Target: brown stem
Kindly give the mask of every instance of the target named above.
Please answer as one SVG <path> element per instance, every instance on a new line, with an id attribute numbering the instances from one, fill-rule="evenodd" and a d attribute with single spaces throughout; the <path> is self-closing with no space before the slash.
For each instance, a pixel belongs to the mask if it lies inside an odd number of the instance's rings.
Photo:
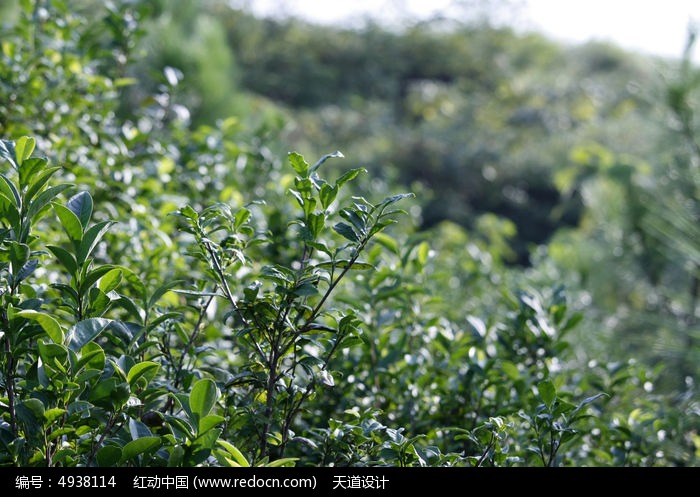
<path id="1" fill-rule="evenodd" d="M 15 362 L 10 341 L 10 327 L 6 309 L 0 310 L 0 317 L 2 324 L 2 328 L 5 332 L 4 341 L 4 349 L 7 362 L 5 377 L 6 388 L 8 399 L 8 405 L 10 416 L 10 425 L 13 436 L 16 437 L 18 432 L 17 425 L 15 401 L 14 382 L 14 372 Z"/>
<path id="2" fill-rule="evenodd" d="M 5 379 L 8 400 L 8 404 L 10 416 L 10 424 L 12 433 L 15 438 L 17 437 L 17 426 L 15 402 L 14 383 L 14 360 L 11 349 L 9 337 L 5 337 L 5 352 L 7 359 L 6 381 Z M 3 312 L 3 321 L 6 321 L 5 317 Z"/>

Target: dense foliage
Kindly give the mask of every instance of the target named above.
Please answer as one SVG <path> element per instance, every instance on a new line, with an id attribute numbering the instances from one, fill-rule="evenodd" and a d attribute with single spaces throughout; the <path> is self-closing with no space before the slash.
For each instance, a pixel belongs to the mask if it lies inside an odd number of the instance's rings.
<path id="1" fill-rule="evenodd" d="M 357 30 L 318 27 L 295 20 L 258 19 L 223 2 L 113 2 L 19 0 L 0 7 L 0 346 L 0 465 L 22 466 L 695 466 L 700 452 L 700 406 L 697 394 L 700 182 L 696 108 L 700 72 L 690 63 L 695 31 L 681 61 L 652 61 L 603 45 L 564 48 L 543 38 L 477 23 L 422 23 L 397 31 L 371 23 Z"/>

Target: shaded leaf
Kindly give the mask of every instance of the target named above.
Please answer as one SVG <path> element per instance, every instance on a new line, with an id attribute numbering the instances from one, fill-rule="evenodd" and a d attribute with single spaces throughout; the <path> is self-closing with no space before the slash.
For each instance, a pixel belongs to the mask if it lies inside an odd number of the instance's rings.
<path id="1" fill-rule="evenodd" d="M 118 447 L 113 445 L 104 445 L 96 454 L 96 459 L 98 467 L 111 467 L 117 465 L 121 459 L 122 454 L 122 450 Z"/>
<path id="2" fill-rule="evenodd" d="M 62 184 L 47 189 L 39 194 L 34 201 L 30 203 L 27 212 L 27 218 L 32 219 L 38 215 L 44 208 L 48 206 L 55 197 L 65 190 L 73 186 L 69 184 Z"/>
<path id="3" fill-rule="evenodd" d="M 551 409 L 554 402 L 556 398 L 556 391 L 555 387 L 553 383 L 549 378 L 545 380 L 541 381 L 537 384 L 538 391 L 547 408 Z"/>
<path id="4" fill-rule="evenodd" d="M 13 168 L 17 168 L 16 156 L 15 145 L 15 141 L 5 140 L 0 140 L 0 156 L 10 162 Z"/>
<path id="5" fill-rule="evenodd" d="M 76 250 L 83 235 L 83 230 L 79 218 L 68 208 L 60 204 L 53 202 L 52 205 L 60 221 L 63 228 L 76 248 Z"/>
<path id="6" fill-rule="evenodd" d="M 351 261 L 342 259 L 334 262 L 329 261 L 321 262 L 314 267 L 321 269 L 339 268 L 343 269 L 349 266 L 351 263 Z M 352 265 L 352 269 L 357 270 L 368 270 L 375 269 L 375 266 L 369 263 L 356 261 Z"/>
<path id="7" fill-rule="evenodd" d="M 30 252 L 29 246 L 23 243 L 11 242 L 9 245 L 9 253 L 11 266 L 13 274 L 18 274 L 23 266 L 25 265 L 29 258 Z"/>
<path id="8" fill-rule="evenodd" d="M 58 167 L 45 168 L 36 178 L 34 178 L 31 182 L 26 191 L 24 196 L 25 202 L 29 202 L 39 193 L 49 180 L 60 168 Z M 47 162 L 44 160 L 37 159 L 41 167 Z M 67 187 L 70 185 L 64 185 Z"/>
<path id="9" fill-rule="evenodd" d="M 81 242 L 80 243 L 77 254 L 77 260 L 80 265 L 82 265 L 90 255 L 99 241 L 115 222 L 111 221 L 104 221 L 94 225 L 86 231 Z"/>
<path id="10" fill-rule="evenodd" d="M 333 202 L 336 198 L 338 193 L 339 187 L 336 185 L 332 186 L 326 183 L 322 185 L 319 193 L 319 197 L 322 205 L 324 209 L 328 209 L 328 208 Z"/>
<path id="11" fill-rule="evenodd" d="M 75 278 L 78 270 L 78 265 L 76 260 L 74 256 L 69 252 L 61 247 L 50 245 L 46 246 L 54 255 L 65 268 L 67 269 L 71 276 Z"/>
<path id="12" fill-rule="evenodd" d="M 333 228 L 336 232 L 345 238 L 353 242 L 359 242 L 359 237 L 355 232 L 352 227 L 345 223 L 340 222 L 336 224 Z"/>
<path id="13" fill-rule="evenodd" d="M 19 193 L 13 182 L 4 174 L 0 174 L 0 192 L 10 200 L 19 210 L 21 206 L 21 198 Z"/>

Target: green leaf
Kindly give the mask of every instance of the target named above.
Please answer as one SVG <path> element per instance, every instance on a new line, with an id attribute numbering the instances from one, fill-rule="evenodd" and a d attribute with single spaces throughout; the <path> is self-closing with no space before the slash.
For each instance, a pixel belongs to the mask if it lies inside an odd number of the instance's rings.
<path id="1" fill-rule="evenodd" d="M 156 374 L 160 366 L 159 364 L 149 361 L 145 361 L 137 364 L 132 367 L 127 375 L 127 380 L 132 390 L 134 390 L 139 379 L 144 378 L 147 384 L 151 381 Z"/>
<path id="2" fill-rule="evenodd" d="M 111 298 L 98 288 L 94 287 L 89 290 L 89 304 L 86 308 L 88 315 L 95 317 L 103 315 L 111 303 Z"/>
<path id="3" fill-rule="evenodd" d="M 78 290 L 80 295 L 83 296 L 92 288 L 95 283 L 115 267 L 107 264 L 107 265 L 100 266 L 88 272 L 88 266 L 83 267 L 82 281 L 80 283 Z"/>
<path id="4" fill-rule="evenodd" d="M 19 403 L 16 407 L 16 414 L 18 419 L 24 426 L 28 433 L 39 434 L 43 432 L 43 425 L 44 407 L 41 401 L 35 398 L 30 398 Z"/>
<path id="5" fill-rule="evenodd" d="M 32 157 L 34 158 L 28 158 L 24 160 L 22 166 L 19 171 L 19 180 L 20 189 L 26 192 L 33 181 L 35 176 L 39 173 L 46 170 L 48 162 L 47 158 Z"/>
<path id="6" fill-rule="evenodd" d="M 18 230 L 19 228 L 20 214 L 18 208 L 13 201 L 8 198 L 4 192 L 0 192 L 0 218 L 8 221 L 11 228 Z M 2 184 L 1 180 L 0 184 Z"/>
<path id="7" fill-rule="evenodd" d="M 225 449 L 234 459 L 241 467 L 249 467 L 250 463 L 249 462 L 240 451 L 240 450 L 230 443 L 221 439 L 216 442 Z"/>
<path id="8" fill-rule="evenodd" d="M 78 269 L 78 265 L 76 260 L 74 256 L 69 252 L 61 247 L 50 245 L 46 246 L 54 255 L 59 261 L 68 271 L 73 278 L 75 279 Z"/>
<path id="9" fill-rule="evenodd" d="M 164 418 L 166 423 L 170 426 L 173 431 L 178 431 L 192 441 L 195 437 L 192 427 L 187 421 L 179 417 L 169 415 L 165 415 Z"/>
<path id="10" fill-rule="evenodd" d="M 190 220 L 195 221 L 198 219 L 198 214 L 191 206 L 187 205 L 185 207 L 181 208 L 178 212 L 180 215 Z"/>
<path id="11" fill-rule="evenodd" d="M 70 403 L 67 407 L 68 415 L 73 416 L 79 415 L 80 416 L 87 416 L 93 407 L 90 403 L 84 400 L 78 400 Z"/>
<path id="12" fill-rule="evenodd" d="M 237 232 L 247 221 L 251 215 L 251 211 L 246 208 L 240 208 L 235 215 L 235 219 L 234 228 Z"/>
<path id="13" fill-rule="evenodd" d="M 305 283 L 300 285 L 294 289 L 293 293 L 298 296 L 302 296 L 302 297 L 315 295 L 319 293 L 315 285 L 309 283 Z"/>
<path id="14" fill-rule="evenodd" d="M 0 191 L 6 198 L 12 202 L 15 207 L 19 210 L 21 207 L 21 199 L 20 195 L 13 182 L 4 174 L 0 173 Z"/>
<path id="15" fill-rule="evenodd" d="M 349 266 L 351 263 L 351 261 L 342 259 L 334 262 L 328 261 L 323 262 L 316 265 L 315 267 L 320 269 L 324 269 L 339 268 L 343 269 Z M 352 265 L 352 270 L 370 270 L 375 269 L 375 266 L 371 264 L 365 262 L 355 261 Z"/>
<path id="16" fill-rule="evenodd" d="M 503 371 L 508 377 L 510 380 L 515 381 L 520 378 L 520 373 L 518 368 L 513 362 L 509 361 L 503 361 L 501 366 Z"/>
<path id="17" fill-rule="evenodd" d="M 128 429 L 132 439 L 133 440 L 139 439 L 144 437 L 148 437 L 152 435 L 152 433 L 148 425 L 140 420 L 134 418 L 130 418 L 128 422 Z"/>
<path id="18" fill-rule="evenodd" d="M 300 177 L 304 178 L 308 177 L 310 167 L 303 157 L 303 156 L 296 152 L 290 152 L 288 155 L 289 162 Z"/>
<path id="19" fill-rule="evenodd" d="M 153 319 L 148 322 L 148 330 L 154 329 L 162 323 L 169 321 L 183 321 L 183 316 L 181 312 L 170 312 L 159 315 Z"/>
<path id="20" fill-rule="evenodd" d="M 573 413 L 572 417 L 577 417 L 577 414 L 586 406 L 591 403 L 595 401 L 599 398 L 605 396 L 609 395 L 605 393 L 600 393 L 595 395 L 587 397 L 576 406 Z"/>
<path id="21" fill-rule="evenodd" d="M 291 467 L 295 466 L 296 462 L 299 458 L 281 458 L 265 464 L 265 467 Z"/>
<path id="22" fill-rule="evenodd" d="M 371 236 L 373 236 L 385 228 L 385 227 L 396 223 L 397 221 L 393 219 L 384 219 L 384 220 L 376 222 L 372 227 L 369 234 Z"/>
<path id="23" fill-rule="evenodd" d="M 60 204 L 53 202 L 52 205 L 60 221 L 62 226 L 69 237 L 69 238 L 76 248 L 78 247 L 83 235 L 83 229 L 80 221 L 76 214 L 66 207 Z"/>
<path id="24" fill-rule="evenodd" d="M 266 265 L 261 270 L 261 275 L 265 277 L 265 279 L 271 280 L 285 286 L 292 283 L 294 280 L 295 275 L 292 271 L 285 267 L 280 265 Z"/>
<path id="25" fill-rule="evenodd" d="M 182 280 L 174 280 L 165 283 L 156 289 L 151 296 L 148 301 L 148 309 L 152 308 L 159 300 L 159 299 L 169 291 L 178 286 L 183 284 L 185 282 Z"/>
<path id="26" fill-rule="evenodd" d="M 395 255 L 399 255 L 400 251 L 399 244 L 395 239 L 388 235 L 383 233 L 379 233 L 375 236 L 374 240 L 378 243 L 383 246 Z"/>
<path id="27" fill-rule="evenodd" d="M 17 170 L 16 153 L 15 142 L 7 140 L 0 140 L 0 156 L 10 162 L 13 167 Z"/>
<path id="28" fill-rule="evenodd" d="M 317 170 L 324 162 L 330 158 L 342 158 L 345 156 L 339 151 L 335 151 L 335 152 L 327 154 L 320 158 L 314 165 L 311 169 L 311 173 Z"/>
<path id="29" fill-rule="evenodd" d="M 15 144 L 15 155 L 17 166 L 20 167 L 22 166 L 24 160 L 28 159 L 31 155 L 35 147 L 36 142 L 34 138 L 32 137 L 23 136 L 18 139 Z"/>
<path id="30" fill-rule="evenodd" d="M 127 383 L 121 382 L 115 377 L 104 379 L 97 383 L 90 393 L 88 399 L 92 403 L 99 407 L 110 410 L 120 409 L 128 399 L 130 395 L 129 387 Z"/>
<path id="31" fill-rule="evenodd" d="M 58 419 L 66 413 L 66 410 L 61 408 L 52 408 L 45 411 L 44 416 L 44 422 L 45 426 L 51 425 L 54 421 Z"/>
<path id="32" fill-rule="evenodd" d="M 134 290 L 141 301 L 145 303 L 147 296 L 147 290 L 146 286 L 139 276 L 133 271 L 129 267 L 120 266 L 123 272 L 124 279 L 126 284 L 131 286 Z"/>
<path id="33" fill-rule="evenodd" d="M 366 169 L 362 168 L 356 168 L 348 171 L 341 176 L 336 182 L 336 186 L 339 188 L 343 186 L 347 182 L 353 180 L 360 172 L 367 173 Z"/>
<path id="34" fill-rule="evenodd" d="M 79 220 L 83 231 L 86 230 L 93 212 L 93 200 L 88 191 L 81 191 L 70 198 L 66 204 L 66 206 L 70 211 L 74 213 Z"/>
<path id="35" fill-rule="evenodd" d="M 36 346 L 45 368 L 49 368 L 53 370 L 57 369 L 63 372 L 68 361 L 68 351 L 62 344 L 52 343 L 45 343 L 42 341 L 38 341 Z"/>
<path id="36" fill-rule="evenodd" d="M 15 284 L 20 282 L 30 276 L 37 268 L 39 263 L 38 259 L 31 259 L 21 267 L 14 279 Z"/>
<path id="37" fill-rule="evenodd" d="M 106 294 L 110 292 L 116 288 L 120 283 L 122 279 L 122 270 L 119 268 L 114 268 L 109 271 L 104 275 L 101 278 L 98 286 L 100 290 Z"/>
<path id="38" fill-rule="evenodd" d="M 28 245 L 22 243 L 14 242 L 10 242 L 9 247 L 9 252 L 11 268 L 14 275 L 18 274 L 22 268 L 27 262 L 29 258 L 30 253 L 30 249 Z"/>
<path id="39" fill-rule="evenodd" d="M 317 238 L 322 231 L 325 225 L 325 216 L 322 214 L 309 213 L 306 217 L 306 224 L 311 234 L 313 241 Z"/>
<path id="40" fill-rule="evenodd" d="M 181 445 L 176 445 L 172 450 L 168 458 L 167 465 L 169 467 L 179 467 L 183 465 L 185 454 L 185 448 Z"/>
<path id="41" fill-rule="evenodd" d="M 88 342 L 81 350 L 81 356 L 76 365 L 76 370 L 80 370 L 85 365 L 87 368 L 101 371 L 104 369 L 106 361 L 106 357 L 103 349 L 97 344 L 93 342 Z"/>
<path id="42" fill-rule="evenodd" d="M 419 244 L 417 248 L 416 255 L 416 260 L 421 268 L 425 266 L 428 260 L 429 255 L 430 251 L 430 247 L 428 243 L 424 241 Z M 380 233 L 376 236 L 385 235 Z"/>
<path id="43" fill-rule="evenodd" d="M 199 420 L 198 430 L 198 434 L 203 434 L 213 428 L 217 425 L 222 423 L 226 420 L 224 417 L 217 415 L 210 415 L 205 416 Z"/>
<path id="44" fill-rule="evenodd" d="M 120 462 L 122 455 L 122 451 L 119 447 L 112 445 L 104 445 L 96 454 L 96 459 L 98 467 L 109 467 L 116 466 Z"/>
<path id="45" fill-rule="evenodd" d="M 23 405 L 31 411 L 35 415 L 37 419 L 45 419 L 45 407 L 42 402 L 38 399 L 34 398 L 31 398 L 23 401 Z"/>
<path id="46" fill-rule="evenodd" d="M 331 186 L 330 184 L 326 183 L 321 186 L 319 194 L 319 198 L 324 209 L 328 209 L 335 199 L 336 199 L 339 189 L 338 185 Z"/>
<path id="47" fill-rule="evenodd" d="M 553 383 L 550 379 L 545 379 L 547 380 L 540 381 L 537 386 L 540 396 L 546 405 L 548 409 L 551 409 L 553 404 L 556 399 L 556 389 Z"/>
<path id="48" fill-rule="evenodd" d="M 341 217 L 349 221 L 358 232 L 364 234 L 366 231 L 366 224 L 362 217 L 357 214 L 358 213 L 351 209 L 342 209 L 339 213 Z"/>
<path id="49" fill-rule="evenodd" d="M 17 315 L 23 317 L 36 321 L 47 334 L 52 341 L 57 344 L 63 344 L 64 335 L 63 330 L 58 321 L 49 315 L 32 310 L 24 310 L 17 313 Z"/>
<path id="50" fill-rule="evenodd" d="M 355 232 L 352 227 L 345 223 L 340 222 L 336 224 L 333 228 L 336 232 L 345 238 L 355 243 L 359 242 L 359 237 Z"/>
<path id="51" fill-rule="evenodd" d="M 68 343 L 68 347 L 72 350 L 77 352 L 85 345 L 93 340 L 109 326 L 113 321 L 113 320 L 102 318 L 91 318 L 79 322 L 70 329 L 67 337 Z"/>
<path id="52" fill-rule="evenodd" d="M 62 192 L 73 185 L 68 184 L 62 184 L 47 189 L 39 194 L 34 201 L 31 202 L 27 210 L 27 218 L 32 219 L 38 215 L 44 208 L 50 204 L 52 200 Z"/>
<path id="53" fill-rule="evenodd" d="M 115 222 L 111 221 L 104 221 L 94 225 L 86 231 L 81 242 L 80 243 L 77 254 L 77 260 L 79 265 L 82 265 L 90 255 L 99 241 Z"/>
<path id="54" fill-rule="evenodd" d="M 162 445 L 160 436 L 147 436 L 130 441 L 123 447 L 120 461 L 122 464 L 135 458 L 140 455 L 155 452 Z"/>
<path id="55" fill-rule="evenodd" d="M 33 179 L 28 187 L 24 196 L 25 202 L 29 202 L 39 193 L 49 180 L 60 168 L 59 167 L 45 168 L 37 177 Z M 46 161 L 42 159 L 32 159 L 37 161 L 41 166 L 45 165 Z"/>
<path id="56" fill-rule="evenodd" d="M 378 207 L 382 207 L 384 208 L 405 198 L 410 198 L 416 196 L 412 193 L 403 193 L 387 197 L 381 202 L 378 205 Z M 399 212 L 404 212 L 402 211 L 396 211 Z"/>
<path id="57" fill-rule="evenodd" d="M 192 388 L 190 395 L 190 408 L 195 419 L 192 420 L 195 426 L 199 426 L 199 420 L 207 416 L 217 401 L 219 396 L 219 392 L 215 382 L 208 378 L 204 378 L 197 381 Z"/>
<path id="58" fill-rule="evenodd" d="M 582 313 L 575 313 L 568 319 L 561 329 L 559 333 L 563 333 L 573 328 L 582 321 L 584 317 Z"/>

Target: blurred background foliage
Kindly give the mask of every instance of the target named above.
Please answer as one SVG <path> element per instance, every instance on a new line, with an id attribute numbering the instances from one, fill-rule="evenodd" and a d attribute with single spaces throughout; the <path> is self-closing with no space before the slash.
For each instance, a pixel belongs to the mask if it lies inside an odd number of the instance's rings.
<path id="1" fill-rule="evenodd" d="M 689 27 L 687 52 L 675 60 L 652 59 L 601 42 L 567 47 L 535 33 L 521 34 L 490 22 L 488 17 L 422 20 L 395 30 L 370 21 L 359 27 L 313 25 L 296 18 L 261 18 L 229 2 L 184 0 L 40 1 L 15 0 L 1 3 L 0 137 L 37 136 L 38 148 L 64 167 L 71 182 L 88 187 L 106 216 L 126 220 L 110 241 L 109 256 L 153 282 L 191 274 L 185 255 L 172 249 L 181 235 L 167 214 L 186 202 L 199 207 L 216 200 L 240 205 L 244 198 L 263 198 L 269 231 L 279 233 L 284 186 L 290 183 L 281 165 L 289 150 L 314 158 L 336 150 L 371 173 L 358 178 L 356 194 L 373 196 L 404 191 L 417 193 L 409 221 L 394 228 L 396 237 L 406 237 L 406 247 L 394 247 L 388 264 L 405 276 L 386 275 L 386 286 L 358 280 L 347 290 L 347 299 L 364 308 L 371 342 L 362 352 L 345 354 L 334 368 L 357 373 L 347 380 L 359 387 L 351 393 L 336 388 L 326 411 L 320 406 L 305 420 L 310 433 L 347 409 L 358 422 L 331 420 L 353 433 L 375 414 L 356 407 L 373 407 L 387 414 L 385 420 L 440 440 L 449 438 L 439 429 L 461 423 L 477 427 L 486 414 L 498 416 L 532 385 L 517 382 L 544 369 L 561 372 L 570 394 L 610 393 L 586 442 L 568 460 L 587 464 L 696 465 L 700 451 L 700 400 L 697 394 L 700 329 L 700 152 L 698 106 L 700 71 L 689 62 L 696 31 Z M 560 287 L 566 289 L 569 308 L 584 316 L 562 345 L 546 342 L 520 343 L 515 331 L 529 322 L 522 302 L 539 302 L 554 313 Z M 346 463 L 329 428 L 324 462 Z M 539 297 L 524 301 L 516 288 L 529 289 Z M 387 314 L 371 312 L 378 302 L 389 303 Z M 31 15 L 31 31 L 19 18 Z M 282 245 L 259 250 L 285 250 Z"/>

